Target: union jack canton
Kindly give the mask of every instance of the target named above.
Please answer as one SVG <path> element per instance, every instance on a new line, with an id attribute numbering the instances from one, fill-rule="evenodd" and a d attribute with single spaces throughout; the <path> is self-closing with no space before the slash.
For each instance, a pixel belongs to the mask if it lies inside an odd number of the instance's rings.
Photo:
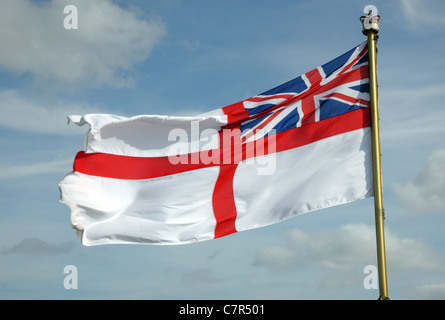
<path id="1" fill-rule="evenodd" d="M 233 126 L 234 122 L 240 124 L 242 143 L 250 142 L 254 139 L 261 139 L 272 133 L 277 134 L 290 129 L 300 127 L 310 123 L 317 122 L 344 114 L 361 108 L 369 106 L 368 56 L 366 43 L 362 43 L 339 57 L 294 79 L 256 96 L 222 108 L 223 112 L 228 116 L 228 127 Z"/>

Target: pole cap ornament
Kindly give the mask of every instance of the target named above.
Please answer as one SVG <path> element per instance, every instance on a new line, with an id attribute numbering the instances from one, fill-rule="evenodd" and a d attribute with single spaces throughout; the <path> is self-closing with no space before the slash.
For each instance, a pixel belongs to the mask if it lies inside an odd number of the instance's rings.
<path id="1" fill-rule="evenodd" d="M 362 23 L 363 27 L 362 31 L 364 35 L 366 35 L 368 31 L 373 30 L 377 32 L 379 31 L 379 27 L 380 15 L 378 15 L 378 12 L 376 7 L 372 5 L 369 5 L 364 8 L 364 13 L 368 13 L 368 16 L 362 16 L 361 15 L 360 20 Z"/>

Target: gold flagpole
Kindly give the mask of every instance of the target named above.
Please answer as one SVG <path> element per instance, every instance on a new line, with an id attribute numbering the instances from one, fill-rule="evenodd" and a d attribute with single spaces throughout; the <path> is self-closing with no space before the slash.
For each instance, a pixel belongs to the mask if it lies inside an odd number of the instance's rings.
<path id="1" fill-rule="evenodd" d="M 384 213 L 382 189 L 381 156 L 379 130 L 378 92 L 377 75 L 377 49 L 376 45 L 379 29 L 378 25 L 380 17 L 377 13 L 375 6 L 365 6 L 365 13 L 368 8 L 368 16 L 364 16 L 360 19 L 363 25 L 363 34 L 367 36 L 368 42 L 369 73 L 370 95 L 370 104 L 372 119 L 372 144 L 373 154 L 372 156 L 373 162 L 374 196 L 375 210 L 376 237 L 379 280 L 379 289 L 380 293 L 379 300 L 389 300 L 387 283 L 386 261 L 384 227 Z"/>

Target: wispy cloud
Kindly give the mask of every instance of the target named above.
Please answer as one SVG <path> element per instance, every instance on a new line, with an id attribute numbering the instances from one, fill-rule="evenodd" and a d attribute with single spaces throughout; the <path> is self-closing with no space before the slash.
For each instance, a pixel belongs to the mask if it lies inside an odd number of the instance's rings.
<path id="1" fill-rule="evenodd" d="M 181 281 L 187 284 L 208 284 L 213 283 L 221 281 L 220 280 L 211 269 L 209 269 L 203 268 L 205 269 L 201 269 L 189 272 L 182 274 Z"/>
<path id="2" fill-rule="evenodd" d="M 53 244 L 48 243 L 38 238 L 34 237 L 30 237 L 22 240 L 18 243 L 7 249 L 2 250 L 2 254 L 20 254 L 43 255 L 50 255 L 65 254 L 71 252 L 74 247 L 73 244 L 68 243 L 59 245 Z"/>
<path id="3" fill-rule="evenodd" d="M 90 105 L 88 103 L 56 102 L 52 105 L 47 105 L 40 101 L 24 97 L 16 90 L 4 90 L 0 92 L 0 107 L 1 113 L 0 122 L 0 126 L 16 130 L 39 133 L 54 134 L 59 134 L 63 135 L 84 133 L 85 130 L 80 131 L 76 126 L 67 126 L 67 116 L 73 114 L 80 114 L 97 112 L 101 111 L 99 107 Z"/>
<path id="4" fill-rule="evenodd" d="M 444 300 L 445 298 L 445 283 L 437 283 L 433 284 L 427 284 L 419 286 L 409 292 L 407 298 L 411 299 L 440 300 Z"/>
<path id="5" fill-rule="evenodd" d="M 445 149 L 438 149 L 428 159 L 424 166 L 416 176 L 406 183 L 394 183 L 393 188 L 400 203 L 401 203 L 411 210 L 421 212 L 427 212 L 437 210 L 445 211 Z"/>
<path id="6" fill-rule="evenodd" d="M 54 83 L 62 82 L 63 84 L 82 83 L 97 85 L 106 84 L 115 87 L 132 86 L 133 80 L 128 72 L 136 64 L 146 59 L 154 47 L 165 34 L 165 25 L 160 18 L 154 18 L 149 21 L 140 18 L 136 13 L 122 8 L 108 0 L 78 0 L 74 1 L 77 8 L 79 25 L 77 29 L 65 30 L 63 23 L 65 16 L 64 9 L 65 5 L 72 5 L 73 1 L 61 0 L 52 0 L 40 5 L 27 0 L 15 0 L 13 1 L 3 1 L 0 13 L 0 40 L 2 47 L 0 54 L 0 66 L 12 72 L 21 74 L 31 73 L 36 79 L 46 81 L 50 80 Z"/>
<path id="7" fill-rule="evenodd" d="M 19 165 L 7 164 L 0 166 L 0 180 L 10 179 L 15 178 L 34 175 L 53 173 L 67 173 L 72 167 L 73 160 L 71 159 L 69 160 L 55 161 L 38 163 L 24 164 Z"/>
<path id="8" fill-rule="evenodd" d="M 398 143 L 417 141 L 422 141 L 435 137 L 439 137 L 445 133 L 445 127 L 442 122 L 445 117 L 445 110 L 443 107 L 444 92 L 445 84 L 441 83 L 430 85 L 423 85 L 414 89 L 410 87 L 381 90 L 380 106 L 382 118 L 382 138 L 385 142 Z"/>
<path id="9" fill-rule="evenodd" d="M 350 270 L 355 267 L 359 266 L 363 267 L 369 264 L 375 264 L 375 228 L 364 224 L 348 224 L 336 230 L 318 232 L 313 234 L 297 229 L 289 230 L 286 234 L 286 247 L 264 247 L 256 252 L 255 265 L 267 267 L 270 271 L 289 271 L 309 265 L 320 265 L 329 269 L 338 270 Z M 420 240 L 400 237 L 386 229 L 386 243 L 388 255 L 388 264 L 393 270 L 414 269 L 437 269 L 444 266 L 443 258 L 432 248 L 426 243 Z"/>
<path id="10" fill-rule="evenodd" d="M 436 27 L 441 27 L 445 26 L 445 21 L 444 17 L 445 13 L 445 9 L 443 5 L 443 1 L 435 0 L 401 0 L 402 9 L 406 17 L 404 25 L 409 28 L 417 28 L 423 25 L 426 25 Z"/>

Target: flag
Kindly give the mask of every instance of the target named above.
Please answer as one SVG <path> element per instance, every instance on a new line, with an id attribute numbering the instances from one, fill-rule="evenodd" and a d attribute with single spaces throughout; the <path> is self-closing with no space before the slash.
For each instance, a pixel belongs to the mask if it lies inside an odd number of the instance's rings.
<path id="1" fill-rule="evenodd" d="M 237 232 L 265 226 L 305 213 L 362 199 L 373 195 L 372 163 L 367 44 L 363 43 L 325 64 L 294 79 L 256 96 L 204 114 L 188 117 L 157 115 L 144 115 L 128 117 L 106 114 L 73 115 L 68 118 L 78 125 L 89 125 L 83 150 L 76 155 L 72 171 L 59 184 L 62 202 L 71 208 L 71 222 L 83 245 L 118 244 L 182 244 L 218 238 Z"/>

